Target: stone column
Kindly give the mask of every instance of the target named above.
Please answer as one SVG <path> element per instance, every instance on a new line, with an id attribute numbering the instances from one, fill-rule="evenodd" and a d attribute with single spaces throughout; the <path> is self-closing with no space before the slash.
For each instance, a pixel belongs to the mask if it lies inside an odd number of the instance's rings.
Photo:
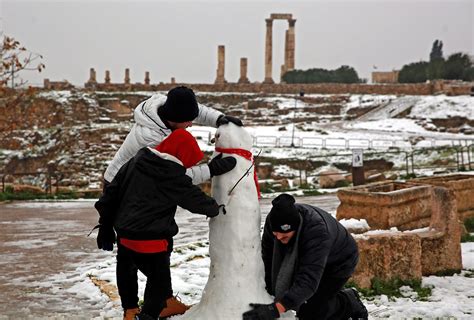
<path id="1" fill-rule="evenodd" d="M 222 84 L 226 83 L 225 76 L 225 46 L 223 45 L 219 45 L 218 48 L 218 65 L 216 73 L 217 73 L 216 77 L 215 84 Z"/>
<path id="2" fill-rule="evenodd" d="M 175 77 L 171 77 L 171 84 L 176 84 L 176 82 Z"/>
<path id="3" fill-rule="evenodd" d="M 241 58 L 240 61 L 240 77 L 238 81 L 238 83 L 249 83 L 249 80 L 247 76 L 247 65 L 248 61 L 247 58 Z"/>
<path id="4" fill-rule="evenodd" d="M 94 68 L 90 68 L 90 77 L 88 81 L 90 83 L 94 83 L 98 82 L 96 80 L 96 72 Z"/>
<path id="5" fill-rule="evenodd" d="M 150 83 L 150 78 L 149 73 L 147 70 L 145 73 L 145 79 L 144 81 L 146 85 L 149 85 Z"/>
<path id="6" fill-rule="evenodd" d="M 289 26 L 289 28 L 287 32 L 288 36 L 287 37 L 286 49 L 287 53 L 287 59 L 285 59 L 286 71 L 289 71 L 294 70 L 295 66 L 295 27 L 296 19 L 290 19 L 288 20 Z"/>
<path id="7" fill-rule="evenodd" d="M 280 82 L 283 82 L 283 77 L 287 70 L 288 58 L 288 30 L 286 30 L 285 33 L 284 53 L 284 63 L 285 64 L 281 65 L 280 76 Z"/>
<path id="8" fill-rule="evenodd" d="M 126 68 L 125 70 L 125 74 L 124 83 L 126 84 L 130 84 L 130 73 L 129 68 Z"/>
<path id="9" fill-rule="evenodd" d="M 265 78 L 263 82 L 269 84 L 275 83 L 274 82 L 272 78 L 272 27 L 273 19 L 266 19 L 266 32 L 265 53 Z"/>
<path id="10" fill-rule="evenodd" d="M 110 76 L 110 72 L 111 71 L 107 70 L 105 72 L 105 82 L 106 84 L 110 84 L 111 80 Z"/>

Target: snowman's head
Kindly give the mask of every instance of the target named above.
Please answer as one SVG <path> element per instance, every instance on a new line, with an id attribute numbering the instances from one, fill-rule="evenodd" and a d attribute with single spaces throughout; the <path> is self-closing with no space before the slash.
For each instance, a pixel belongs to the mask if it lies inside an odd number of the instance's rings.
<path id="1" fill-rule="evenodd" d="M 221 148 L 235 148 L 249 150 L 252 148 L 252 138 L 251 136 L 244 127 L 238 126 L 230 122 L 230 123 L 223 125 L 219 126 L 215 134 L 215 146 Z"/>

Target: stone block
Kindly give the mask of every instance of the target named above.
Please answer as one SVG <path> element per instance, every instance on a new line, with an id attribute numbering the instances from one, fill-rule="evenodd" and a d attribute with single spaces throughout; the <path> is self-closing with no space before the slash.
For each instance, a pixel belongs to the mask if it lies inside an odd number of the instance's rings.
<path id="1" fill-rule="evenodd" d="M 474 217 L 474 175 L 458 174 L 453 175 L 444 175 L 413 179 L 409 180 L 408 183 L 419 184 L 424 184 L 444 187 L 454 192 L 454 195 L 457 203 L 457 207 L 461 220 Z"/>
<path id="2" fill-rule="evenodd" d="M 333 168 L 334 169 L 330 169 L 320 172 L 319 183 L 321 188 L 335 188 L 341 185 L 341 183 L 345 183 L 346 181 L 345 177 L 342 174 L 340 170 Z"/>
<path id="3" fill-rule="evenodd" d="M 337 196 L 341 202 L 337 209 L 337 219 L 366 219 L 369 225 L 373 229 L 389 229 L 396 226 L 399 230 L 410 230 L 429 226 L 432 210 L 432 187 L 425 185 L 414 185 L 405 183 L 389 181 L 376 183 L 350 188 L 342 189 L 338 191 Z"/>
<path id="4" fill-rule="evenodd" d="M 273 170 L 273 165 L 270 163 L 262 163 L 264 162 L 260 163 L 256 166 L 258 179 L 259 178 L 262 179 L 267 179 L 271 177 Z"/>
<path id="5" fill-rule="evenodd" d="M 355 236 L 359 249 L 360 257 L 359 262 L 351 279 L 359 286 L 363 288 L 370 288 L 372 278 L 377 278 L 386 281 L 394 278 L 398 278 L 406 280 L 411 279 L 421 279 L 422 275 L 421 270 L 421 241 L 418 236 L 411 234 L 392 233 L 388 232 L 380 234 L 367 236 L 361 235 Z"/>
<path id="6" fill-rule="evenodd" d="M 454 192 L 446 188 L 440 187 L 433 187 L 433 208 L 429 231 L 413 233 L 419 236 L 421 240 L 422 275 L 431 275 L 446 271 L 460 271 L 462 268 L 462 258 L 460 241 L 462 230 L 458 214 Z"/>

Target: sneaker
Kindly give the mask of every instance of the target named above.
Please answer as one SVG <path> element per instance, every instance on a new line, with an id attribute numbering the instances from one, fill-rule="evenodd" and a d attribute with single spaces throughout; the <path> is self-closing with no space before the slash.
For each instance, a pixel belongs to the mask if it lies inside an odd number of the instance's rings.
<path id="1" fill-rule="evenodd" d="M 348 296 L 351 306 L 352 310 L 351 319 L 356 320 L 356 319 L 360 319 L 367 320 L 368 318 L 368 312 L 365 306 L 361 300 L 358 291 L 354 288 L 350 288 L 348 289 L 343 289 L 344 293 Z"/>
<path id="2" fill-rule="evenodd" d="M 140 310 L 138 307 L 136 308 L 128 309 L 124 309 L 123 320 L 135 320 L 136 315 L 139 314 Z"/>
<path id="3" fill-rule="evenodd" d="M 166 300 L 166 306 L 161 312 L 159 316 L 162 318 L 170 317 L 170 316 L 183 314 L 191 307 L 181 302 L 181 301 L 177 295 Z"/>

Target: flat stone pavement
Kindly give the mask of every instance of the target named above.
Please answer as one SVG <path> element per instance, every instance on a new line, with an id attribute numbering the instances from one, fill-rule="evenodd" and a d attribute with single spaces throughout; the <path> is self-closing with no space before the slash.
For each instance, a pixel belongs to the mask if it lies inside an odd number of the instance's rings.
<path id="1" fill-rule="evenodd" d="M 100 313 L 108 302 L 105 296 L 101 301 L 87 296 L 87 291 L 81 293 L 80 283 L 86 278 L 88 268 L 94 268 L 101 260 L 110 259 L 112 253 L 97 250 L 95 240 L 96 232 L 90 237 L 86 236 L 96 223 L 98 217 L 93 205 L 94 201 L 73 201 L 69 202 L 17 202 L 0 204 L 0 302 L 0 319 L 85 319 L 100 318 Z M 175 247 L 207 238 L 209 222 L 200 215 L 191 214 L 178 210 L 176 220 L 181 230 L 175 238 Z M 330 212 L 335 212 L 339 202 L 334 193 L 322 196 L 298 197 L 297 202 L 311 204 Z M 261 199 L 262 221 L 271 207 L 271 199 Z"/>

